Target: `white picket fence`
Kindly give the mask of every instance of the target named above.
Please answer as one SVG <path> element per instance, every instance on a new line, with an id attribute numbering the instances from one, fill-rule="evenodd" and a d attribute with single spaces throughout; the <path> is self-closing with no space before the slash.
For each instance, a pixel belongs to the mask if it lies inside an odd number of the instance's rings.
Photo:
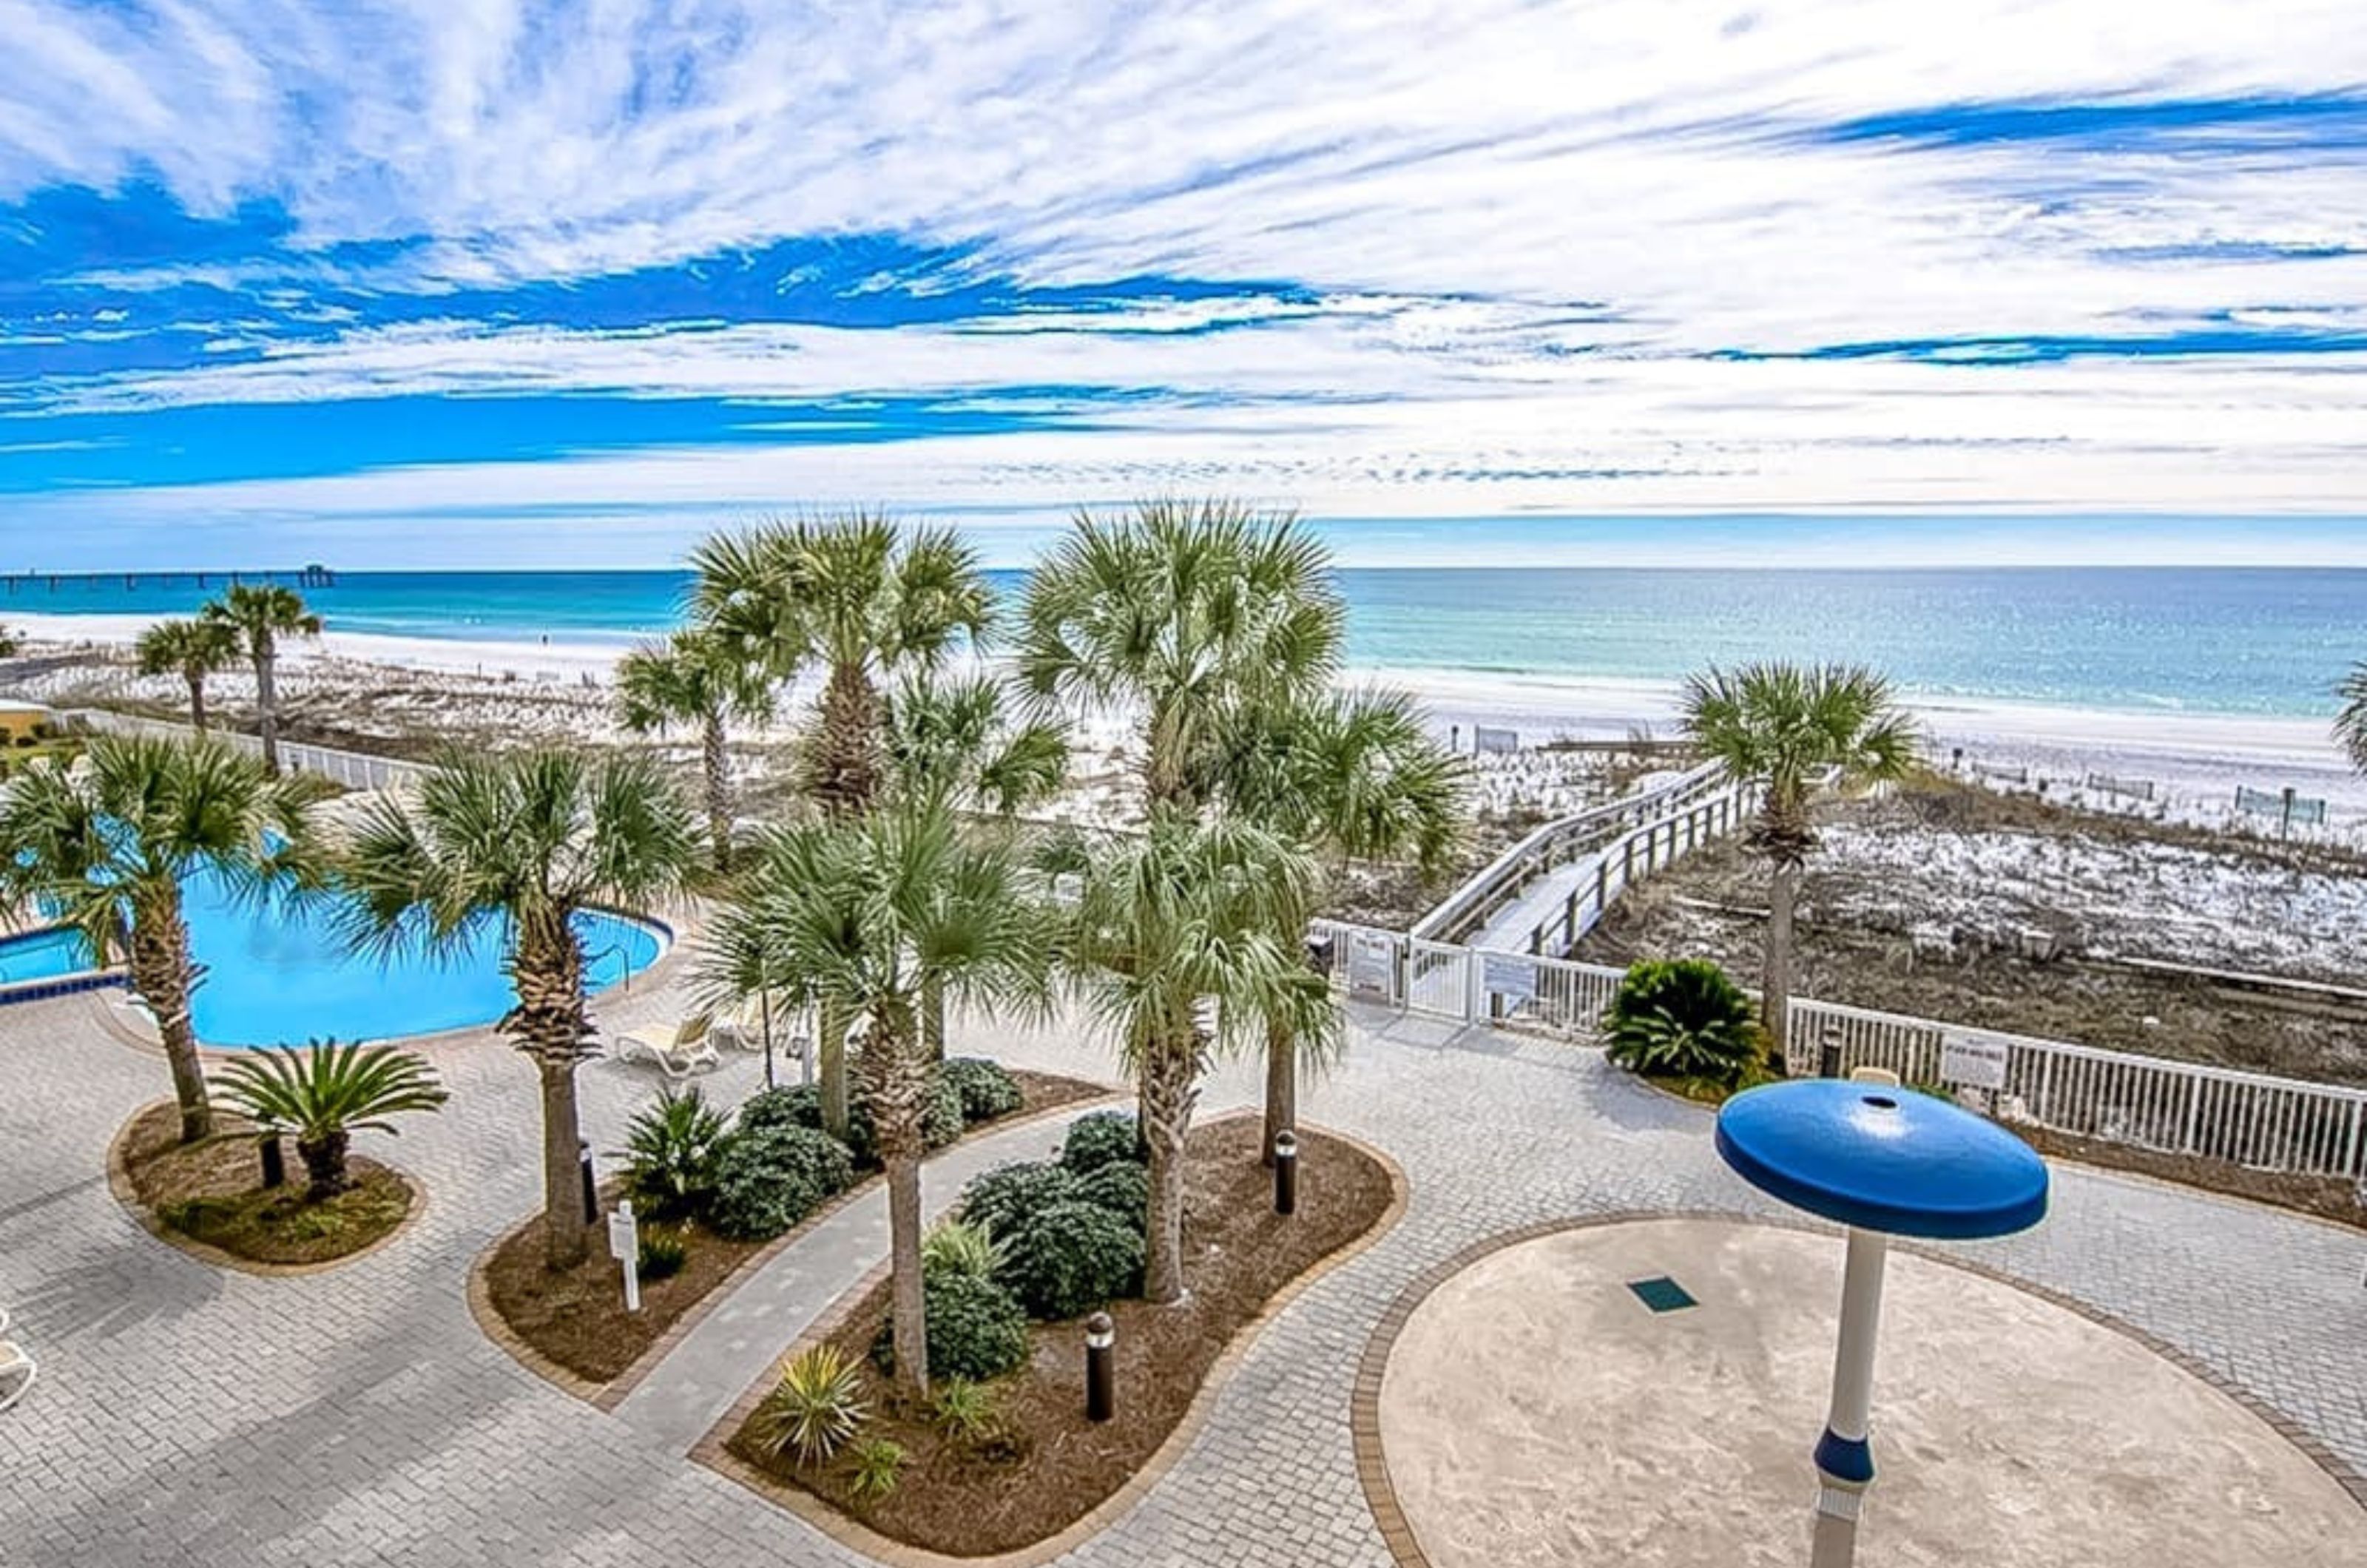
<path id="1" fill-rule="evenodd" d="M 382 789 L 397 784 L 414 783 L 433 771 L 424 764 L 284 740 L 277 746 L 283 768 L 311 773 L 353 789 Z M 64 709 L 61 717 L 102 733 L 160 736 L 185 739 L 197 733 L 188 725 L 97 709 Z M 208 734 L 252 754 L 260 755 L 261 742 L 256 736 L 218 728 Z"/>
<path id="2" fill-rule="evenodd" d="M 2256 1169 L 2367 1181 L 2367 1090 L 2312 1083 L 2007 1033 L 1795 998 L 1790 1007 L 1791 1070 L 1813 1073 L 1824 1043 L 1839 1045 L 1843 1071 L 1865 1065 L 1888 1068 L 1910 1083 L 1942 1086 L 1942 1053 L 1952 1041 L 2001 1048 L 2007 1060 L 2002 1089 L 1967 1091 L 2001 1120 L 2168 1154 L 2231 1161 Z M 1399 933 L 1325 921 L 1317 924 L 1333 976 L 1351 998 L 1420 1013 L 1593 1044 L 1623 971 L 1601 965 L 1432 942 Z"/>

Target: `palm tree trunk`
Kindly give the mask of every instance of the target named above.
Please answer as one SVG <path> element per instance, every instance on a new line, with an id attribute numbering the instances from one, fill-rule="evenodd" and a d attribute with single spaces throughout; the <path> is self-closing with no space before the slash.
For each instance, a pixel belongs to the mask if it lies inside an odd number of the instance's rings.
<path id="1" fill-rule="evenodd" d="M 259 731 L 266 772 L 276 778 L 279 773 L 276 694 L 276 652 L 267 642 L 257 649 L 254 660 L 257 688 Z"/>
<path id="2" fill-rule="evenodd" d="M 1284 1131 L 1295 1131 L 1297 1098 L 1297 1041 L 1287 1027 L 1277 1022 L 1269 1022 L 1266 1044 L 1266 1075 L 1262 1164 L 1269 1168 L 1274 1164 L 1276 1138 Z"/>
<path id="3" fill-rule="evenodd" d="M 582 1139 L 575 1070 L 593 1032 L 584 1010 L 581 948 L 561 910 L 546 919 L 521 923 L 510 970 L 518 1003 L 501 1026 L 535 1062 L 539 1080 L 542 1116 L 545 1250 L 547 1268 L 559 1271 L 580 1265 L 587 1254 L 586 1225 L 583 1212 L 581 1160 Z"/>
<path id="4" fill-rule="evenodd" d="M 878 695 L 859 663 L 834 663 L 820 701 L 819 728 L 810 764 L 808 791 L 830 813 L 842 816 L 857 815 L 870 809 L 878 790 L 880 712 Z"/>
<path id="5" fill-rule="evenodd" d="M 923 975 L 921 983 L 921 1025 L 923 1041 L 927 1057 L 932 1063 L 943 1063 L 946 1057 L 945 1010 L 943 976 L 933 971 Z"/>
<path id="6" fill-rule="evenodd" d="M 825 1133 L 844 1142 L 846 1136 L 849 1111 L 845 1037 L 847 1025 L 844 1010 L 836 1002 L 825 998 L 818 1009 L 820 1086 L 821 1111 Z"/>
<path id="7" fill-rule="evenodd" d="M 1770 888 L 1770 914 L 1764 948 L 1761 988 L 1763 1022 L 1769 1035 L 1771 1061 L 1782 1071 L 1788 1071 L 1791 956 L 1794 936 L 1794 908 L 1800 867 L 1795 863 L 1779 859 L 1772 867 Z"/>
<path id="8" fill-rule="evenodd" d="M 581 1134 L 574 1056 L 572 1051 L 557 1060 L 552 1055 L 538 1053 L 542 1107 L 545 1252 L 547 1268 L 557 1272 L 581 1265 L 588 1253 L 587 1232 L 582 1212 Z"/>
<path id="9" fill-rule="evenodd" d="M 1149 1205 L 1145 1296 L 1154 1305 L 1181 1301 L 1185 1293 L 1183 1251 L 1185 1141 L 1196 1100 L 1202 1044 L 1195 1032 L 1151 1043 L 1141 1073 L 1140 1122 L 1149 1143 Z"/>
<path id="10" fill-rule="evenodd" d="M 181 1141 L 186 1145 L 210 1136 L 213 1130 L 211 1111 L 189 1009 L 190 980 L 187 927 L 181 917 L 177 886 L 169 887 L 135 905 L 129 952 L 132 979 L 157 1025 L 180 1111 Z"/>
<path id="11" fill-rule="evenodd" d="M 917 1127 L 910 1149 L 884 1156 L 890 1220 L 891 1300 L 895 1383 L 909 1395 L 924 1396 L 928 1390 L 928 1347 L 922 1246 L 923 1221 Z"/>
<path id="12" fill-rule="evenodd" d="M 722 713 L 712 709 L 703 716 L 702 753 L 714 866 L 718 871 L 728 870 L 731 856 L 732 805 L 726 729 Z"/>
<path id="13" fill-rule="evenodd" d="M 321 1202 L 336 1196 L 350 1188 L 347 1162 L 349 1134 L 341 1127 L 326 1131 L 317 1139 L 298 1139 L 296 1147 L 308 1173 L 309 1185 L 307 1196 L 308 1202 Z"/>
<path id="14" fill-rule="evenodd" d="M 192 727 L 200 734 L 208 730 L 208 717 L 205 701 L 205 676 L 202 671 L 191 671 L 185 674 L 188 689 Z"/>

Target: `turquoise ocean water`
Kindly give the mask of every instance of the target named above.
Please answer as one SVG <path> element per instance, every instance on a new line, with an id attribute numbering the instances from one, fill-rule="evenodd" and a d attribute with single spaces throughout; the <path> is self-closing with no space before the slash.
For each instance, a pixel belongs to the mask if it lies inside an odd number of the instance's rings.
<path id="1" fill-rule="evenodd" d="M 1908 690 L 1926 695 L 2018 700 L 2083 708 L 2307 716 L 2333 711 L 2332 685 L 2353 660 L 2367 659 L 2367 570 L 2057 568 L 1829 570 L 1809 569 L 1342 568 L 1338 580 L 1351 609 L 1351 662 L 1364 667 L 1574 678 L 1675 679 L 1708 661 L 1772 657 L 1861 660 L 1886 671 Z M 676 570 L 629 572 L 348 573 L 310 597 L 335 629 L 417 638 L 617 643 L 676 625 L 686 576 Z M 0 623 L 13 613 L 158 615 L 191 609 L 204 596 L 193 586 L 164 587 L 152 579 L 130 590 L 117 582 L 26 587 L 0 598 Z M 1011 600 L 1025 587 L 1024 571 L 991 573 Z"/>

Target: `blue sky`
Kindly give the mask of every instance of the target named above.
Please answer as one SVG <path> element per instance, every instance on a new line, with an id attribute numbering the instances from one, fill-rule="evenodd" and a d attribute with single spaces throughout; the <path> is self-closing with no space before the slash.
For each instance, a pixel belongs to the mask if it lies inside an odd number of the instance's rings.
<path id="1" fill-rule="evenodd" d="M 1728 4 L 1166 0 L 1161 4 L 434 0 L 318 6 L 293 0 L 0 0 L 0 566 L 325 558 L 345 566 L 658 564 L 706 527 L 768 511 L 881 503 L 1016 544 L 1075 504 L 1219 490 L 1336 521 L 1349 559 L 1454 558 L 1457 538 L 1550 559 L 2367 559 L 2367 30 L 2343 4 Z M 1797 518 L 1912 516 L 1892 528 Z M 1646 520 L 1557 529 L 1557 515 Z"/>

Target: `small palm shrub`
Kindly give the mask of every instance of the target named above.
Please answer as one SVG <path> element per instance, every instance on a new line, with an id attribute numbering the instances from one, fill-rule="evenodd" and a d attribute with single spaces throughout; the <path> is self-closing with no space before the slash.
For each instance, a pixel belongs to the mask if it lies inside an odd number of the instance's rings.
<path id="1" fill-rule="evenodd" d="M 720 1233 L 734 1239 L 764 1241 L 790 1228 L 850 1183 L 854 1170 L 848 1148 L 817 1130 L 792 1126 L 743 1134 L 732 1138 L 716 1162 L 714 1196 L 709 1205 L 709 1223 Z"/>
<path id="2" fill-rule="evenodd" d="M 714 1192 L 718 1163 L 731 1139 L 723 1115 L 708 1104 L 696 1087 L 678 1093 L 669 1089 L 655 1104 L 637 1114 L 629 1125 L 625 1151 L 628 1190 L 642 1212 L 656 1219 L 679 1219 L 699 1212 Z"/>
<path id="3" fill-rule="evenodd" d="M 1063 1142 L 1060 1165 L 1082 1178 L 1110 1163 L 1137 1161 L 1139 1140 L 1136 1118 L 1122 1112 L 1107 1111 L 1092 1112 L 1076 1120 L 1070 1127 Z"/>
<path id="4" fill-rule="evenodd" d="M 1029 1354 L 1026 1311 L 1009 1290 L 994 1280 L 948 1271 L 924 1272 L 923 1293 L 928 1336 L 928 1373 L 933 1380 L 953 1378 L 987 1382 L 1009 1372 L 1026 1361 Z M 892 1372 L 896 1361 L 892 1318 L 882 1326 L 872 1346 L 872 1359 L 883 1371 Z"/>
<path id="5" fill-rule="evenodd" d="M 334 1040 L 311 1043 L 303 1052 L 289 1047 L 243 1053 L 224 1066 L 216 1076 L 220 1092 L 238 1111 L 271 1132 L 291 1132 L 308 1176 L 307 1201 L 316 1202 L 334 1197 L 351 1186 L 347 1164 L 350 1135 L 357 1132 L 396 1133 L 386 1118 L 404 1112 L 436 1110 L 448 1099 L 425 1058 L 384 1045 L 339 1044 Z"/>
<path id="6" fill-rule="evenodd" d="M 996 1168 L 973 1179 L 964 1190 L 960 1207 L 962 1219 L 983 1226 L 999 1238 L 1010 1237 L 1030 1215 L 1054 1203 L 1078 1199 L 1079 1179 L 1063 1166 L 1040 1162 L 1015 1162 Z"/>
<path id="7" fill-rule="evenodd" d="M 848 1441 L 869 1412 L 860 1394 L 860 1367 L 832 1346 L 817 1344 L 785 1362 L 778 1384 L 760 1402 L 747 1427 L 749 1440 L 764 1453 L 810 1465 L 826 1461 Z"/>
<path id="8" fill-rule="evenodd" d="M 877 1502 L 894 1493 L 908 1456 L 903 1447 L 891 1439 L 874 1438 L 856 1444 L 849 1451 L 849 1492 L 858 1502 Z"/>
<path id="9" fill-rule="evenodd" d="M 924 1276 L 957 1274 L 981 1279 L 992 1279 L 1003 1258 L 1005 1249 L 984 1224 L 949 1218 L 933 1228 L 923 1239 L 922 1255 Z"/>
<path id="10" fill-rule="evenodd" d="M 1007 1238 L 1008 1254 L 998 1277 L 1033 1317 L 1064 1321 L 1100 1308 L 1113 1298 L 1139 1292 L 1145 1258 L 1144 1230 L 1104 1209 L 1079 1200 L 1054 1203 L 1029 1215 Z"/>
<path id="11" fill-rule="evenodd" d="M 678 1274 L 685 1264 L 688 1248 L 687 1237 L 678 1229 L 663 1226 L 651 1226 L 640 1231 L 637 1265 L 639 1275 L 644 1280 L 659 1280 Z"/>
<path id="12" fill-rule="evenodd" d="M 943 1076 L 959 1096 L 966 1122 L 977 1122 L 1008 1115 L 1022 1109 L 1023 1094 L 1016 1081 L 1002 1065 L 985 1058 L 963 1057 L 947 1059 L 942 1066 Z"/>
<path id="13" fill-rule="evenodd" d="M 1648 1077 L 1701 1077 L 1730 1088 L 1740 1083 L 1763 1062 L 1763 1043 L 1747 996 L 1716 964 L 1704 960 L 1640 961 L 1628 969 L 1603 1020 L 1609 1061 Z"/>
<path id="14" fill-rule="evenodd" d="M 1149 1204 L 1150 1182 L 1147 1167 L 1128 1161 L 1105 1164 L 1078 1183 L 1077 1194 L 1082 1201 L 1108 1212 L 1139 1232 L 1145 1226 Z"/>
<path id="15" fill-rule="evenodd" d="M 934 1384 L 928 1399 L 932 1423 L 942 1437 L 957 1443 L 974 1444 L 994 1436 L 1001 1430 L 999 1398 L 993 1387 L 963 1378 L 949 1378 Z"/>

